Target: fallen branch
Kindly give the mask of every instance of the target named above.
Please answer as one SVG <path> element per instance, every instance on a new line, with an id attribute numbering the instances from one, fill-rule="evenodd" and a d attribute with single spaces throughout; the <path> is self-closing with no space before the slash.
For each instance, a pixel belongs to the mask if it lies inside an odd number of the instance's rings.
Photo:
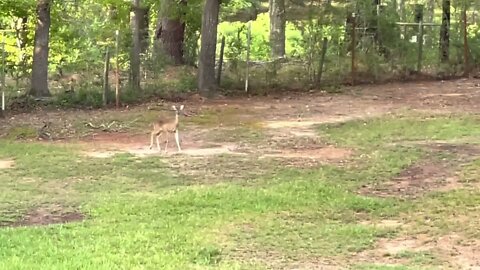
<path id="1" fill-rule="evenodd" d="M 112 130 L 111 128 L 115 123 L 116 125 L 116 121 L 112 121 L 112 122 L 106 125 L 103 123 L 98 126 L 93 125 L 91 122 L 89 122 L 84 125 L 93 129 L 101 129 L 103 131 L 115 131 L 117 130 Z"/>

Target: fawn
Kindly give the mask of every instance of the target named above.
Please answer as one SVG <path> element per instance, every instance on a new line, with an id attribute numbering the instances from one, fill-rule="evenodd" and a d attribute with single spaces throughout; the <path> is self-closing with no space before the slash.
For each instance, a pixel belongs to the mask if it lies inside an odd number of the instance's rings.
<path id="1" fill-rule="evenodd" d="M 153 123 L 153 129 L 151 133 L 151 142 L 149 148 L 152 149 L 153 145 L 153 139 L 156 135 L 156 140 L 157 148 L 160 152 L 161 149 L 159 143 L 159 138 L 164 132 L 166 138 L 165 153 L 167 152 L 168 140 L 168 133 L 175 133 L 175 138 L 178 149 L 178 152 L 181 152 L 181 147 L 180 147 L 178 127 L 179 119 L 179 112 L 184 110 L 184 105 L 181 105 L 178 110 L 175 106 L 171 106 L 175 112 L 175 119 L 170 119 L 162 117 Z"/>

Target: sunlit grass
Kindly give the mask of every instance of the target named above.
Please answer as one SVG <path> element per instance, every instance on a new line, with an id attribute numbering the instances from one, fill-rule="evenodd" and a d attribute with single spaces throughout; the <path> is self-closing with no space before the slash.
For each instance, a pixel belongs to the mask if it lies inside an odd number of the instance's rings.
<path id="1" fill-rule="evenodd" d="M 278 257 L 262 258 L 262 251 L 267 251 L 296 260 L 307 257 L 325 257 L 345 263 L 356 253 L 373 248 L 377 238 L 405 233 L 402 229 L 378 227 L 360 221 L 398 218 L 408 216 L 406 220 L 415 224 L 409 232 L 421 231 L 427 216 L 434 221 L 427 225 L 434 227 L 433 233 L 461 231 L 470 237 L 479 238 L 475 229 L 479 224 L 456 221 L 452 217 L 453 213 L 461 214 L 469 220 L 478 218 L 479 193 L 468 189 L 442 193 L 433 193 L 412 201 L 402 201 L 395 198 L 384 199 L 358 194 L 357 189 L 364 184 L 387 181 L 408 166 L 425 156 L 426 150 L 390 144 L 399 141 L 468 138 L 479 136 L 476 118 L 468 116 L 457 118 L 449 117 L 425 119 L 388 117 L 365 122 L 357 121 L 319 127 L 319 132 L 324 140 L 361 151 L 350 164 L 344 166 L 324 165 L 307 169 L 284 168 L 272 163 L 265 163 L 267 173 L 260 175 L 247 170 L 257 170 L 262 163 L 230 160 L 228 156 L 211 160 L 221 172 L 223 163 L 232 170 L 231 162 L 238 162 L 238 179 L 259 183 L 252 185 L 239 185 L 232 176 L 217 174 L 215 182 L 195 181 L 195 174 L 186 177 L 168 165 L 166 157 L 139 158 L 124 153 L 107 159 L 96 159 L 83 156 L 76 147 L 58 146 L 0 140 L 0 159 L 14 159 L 15 168 L 0 170 L 0 222 L 15 221 L 30 210 L 54 204 L 76 209 L 86 214 L 86 220 L 70 224 L 17 228 L 4 227 L 0 229 L 0 269 L 222 269 L 264 269 L 266 264 L 274 264 Z M 359 265 L 360 269 L 412 269 L 437 261 L 433 254 L 416 254 L 408 253 L 398 255 L 410 260 L 408 265 L 393 267 Z M 475 163 L 465 171 L 465 179 L 474 180 Z M 252 258 L 248 259 L 237 250 L 250 250 Z M 207 124 L 214 121 L 206 118 L 195 124 Z"/>

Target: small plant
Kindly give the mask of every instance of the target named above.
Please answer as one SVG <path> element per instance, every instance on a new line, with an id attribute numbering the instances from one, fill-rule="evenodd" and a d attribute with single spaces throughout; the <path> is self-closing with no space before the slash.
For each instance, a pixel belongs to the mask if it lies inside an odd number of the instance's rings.
<path id="1" fill-rule="evenodd" d="M 102 92 L 98 89 L 92 90 L 88 90 L 84 88 L 80 88 L 77 92 L 71 93 L 72 92 L 67 92 L 59 94 L 56 98 L 55 104 L 64 107 L 83 107 L 98 108 L 102 107 L 103 101 Z M 113 98 L 111 96 L 110 100 Z"/>
<path id="2" fill-rule="evenodd" d="M 194 259 L 195 264 L 206 265 L 214 265 L 219 263 L 221 259 L 221 252 L 218 248 L 214 247 L 204 247 L 199 251 Z"/>

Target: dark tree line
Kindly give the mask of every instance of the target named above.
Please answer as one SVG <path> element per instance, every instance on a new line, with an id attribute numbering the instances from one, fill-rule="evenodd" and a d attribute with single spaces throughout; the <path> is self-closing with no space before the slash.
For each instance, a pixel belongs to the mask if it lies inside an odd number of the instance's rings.
<path id="1" fill-rule="evenodd" d="M 174 65 L 182 65 L 186 63 L 184 49 L 186 25 L 186 10 L 190 3 L 186 0 L 177 1 L 171 0 L 162 0 L 158 12 L 153 45 L 156 51 L 166 56 Z M 215 77 L 215 62 L 217 39 L 217 27 L 219 23 L 220 9 L 221 4 L 220 0 L 204 0 L 201 20 L 200 51 L 198 57 L 198 79 L 197 84 L 199 92 L 205 96 L 209 96 L 216 91 L 218 86 Z M 36 0 L 36 26 L 34 38 L 34 47 L 31 78 L 31 85 L 29 93 L 34 96 L 49 96 L 48 81 L 49 39 L 50 32 L 52 0 Z M 149 45 L 148 31 L 149 23 L 148 19 L 151 9 L 139 0 L 132 0 L 130 22 L 132 33 L 132 40 L 130 56 L 130 86 L 134 89 L 140 89 L 140 54 L 146 52 Z M 287 9 L 285 0 L 269 0 L 270 34 L 271 59 L 281 58 L 285 56 L 285 38 L 286 16 Z M 450 0 L 442 0 L 442 23 L 440 33 L 440 58 L 442 62 L 448 62 L 449 56 Z M 114 7 L 110 7 L 108 16 L 118 16 Z M 399 1 L 399 10 L 404 10 L 404 1 Z M 434 5 L 430 3 L 429 9 Z"/>

